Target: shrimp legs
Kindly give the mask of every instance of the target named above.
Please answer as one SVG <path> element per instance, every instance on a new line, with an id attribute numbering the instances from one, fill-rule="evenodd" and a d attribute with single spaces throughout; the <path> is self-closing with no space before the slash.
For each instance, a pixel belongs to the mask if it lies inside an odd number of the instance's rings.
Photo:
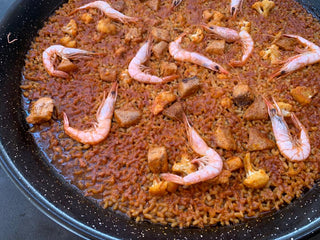
<path id="1" fill-rule="evenodd" d="M 200 155 L 204 156 L 203 157 L 192 160 L 192 163 L 196 163 L 200 166 L 198 170 L 189 174 L 184 177 L 169 173 L 164 173 L 160 175 L 164 180 L 172 182 L 182 185 L 190 185 L 205 181 L 213 178 L 217 176 L 222 172 L 223 162 L 221 158 L 218 153 L 207 145 L 197 132 L 190 124 L 185 114 L 184 113 L 183 120 L 185 125 L 189 143 L 193 150 Z"/>
<path id="2" fill-rule="evenodd" d="M 310 151 L 310 145 L 308 133 L 305 127 L 303 126 L 294 113 L 291 113 L 291 118 L 296 128 L 300 130 L 300 135 L 299 139 L 292 137 L 289 130 L 288 126 L 285 121 L 281 110 L 275 100 L 273 98 L 273 104 L 264 98 L 266 104 L 268 108 L 268 112 L 272 123 L 273 132 L 276 140 L 277 145 L 282 155 L 286 158 L 291 161 L 300 161 L 304 160 L 309 157 Z"/>

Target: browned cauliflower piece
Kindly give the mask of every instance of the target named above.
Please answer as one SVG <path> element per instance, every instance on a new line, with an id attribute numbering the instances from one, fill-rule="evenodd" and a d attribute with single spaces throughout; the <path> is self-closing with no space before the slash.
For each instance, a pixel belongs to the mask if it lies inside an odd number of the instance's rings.
<path id="1" fill-rule="evenodd" d="M 172 171 L 180 173 L 187 175 L 197 170 L 197 167 L 189 160 L 187 155 L 183 154 L 179 163 L 174 163 L 174 165 L 172 167 Z"/>
<path id="2" fill-rule="evenodd" d="M 159 114 L 164 108 L 166 106 L 177 99 L 176 95 L 170 91 L 164 91 L 166 92 L 162 92 L 155 97 L 154 102 L 151 109 L 151 112 L 155 115 Z"/>
<path id="3" fill-rule="evenodd" d="M 114 35 L 118 32 L 117 31 L 116 25 L 112 24 L 109 19 L 101 19 L 98 23 L 96 27 L 97 31 L 101 33 L 110 35 Z"/>
<path id="4" fill-rule="evenodd" d="M 290 117 L 292 109 L 292 105 L 284 102 L 278 102 L 278 105 L 281 110 L 282 113 L 284 117 Z"/>
<path id="5" fill-rule="evenodd" d="M 75 37 L 77 34 L 77 24 L 75 20 L 73 19 L 71 19 L 68 24 L 63 27 L 62 30 L 65 33 L 69 34 L 71 36 Z"/>
<path id="6" fill-rule="evenodd" d="M 151 185 L 149 188 L 149 193 L 153 195 L 158 195 L 162 196 L 162 195 L 166 194 L 167 191 L 166 191 L 168 183 L 167 181 L 163 181 L 161 180 L 157 177 L 155 177 L 153 181 L 152 187 Z"/>
<path id="7" fill-rule="evenodd" d="M 32 103 L 31 107 L 30 114 L 26 119 L 27 122 L 32 124 L 36 124 L 44 122 L 50 120 L 52 116 L 54 105 L 53 101 L 51 98 L 47 97 L 43 97 Z"/>
<path id="8" fill-rule="evenodd" d="M 60 42 L 63 46 L 71 48 L 75 48 L 77 45 L 77 44 L 76 40 L 75 40 L 68 35 L 65 36 L 60 39 Z"/>
<path id="9" fill-rule="evenodd" d="M 276 64 L 278 63 L 280 58 L 280 54 L 279 47 L 277 45 L 273 44 L 265 50 L 260 51 L 260 56 L 265 60 L 270 59 L 271 63 L 272 64 Z"/>
<path id="10" fill-rule="evenodd" d="M 232 157 L 226 160 L 225 163 L 227 167 L 228 170 L 233 171 L 237 170 L 243 167 L 243 163 L 241 159 L 242 158 L 240 158 L 236 156 Z"/>
<path id="11" fill-rule="evenodd" d="M 299 86 L 295 88 L 290 90 L 290 93 L 295 100 L 301 104 L 304 105 L 310 104 L 313 96 L 316 94 L 316 91 L 309 87 L 303 86 Z"/>
<path id="12" fill-rule="evenodd" d="M 204 34 L 202 29 L 198 28 L 197 28 L 195 32 L 195 33 L 189 35 L 190 40 L 195 43 L 200 43 L 204 38 Z"/>
<path id="13" fill-rule="evenodd" d="M 252 7 L 253 8 L 259 13 L 265 17 L 267 17 L 268 16 L 270 11 L 275 7 L 275 3 L 272 1 L 266 0 L 262 0 L 264 1 L 260 1 L 253 4 Z"/>
<path id="14" fill-rule="evenodd" d="M 269 176 L 268 175 L 263 169 L 255 170 L 253 168 L 250 161 L 250 153 L 247 153 L 244 159 L 244 165 L 246 173 L 246 177 L 243 182 L 245 186 L 250 187 L 248 188 L 253 188 L 257 189 L 262 188 L 267 184 L 269 180 Z"/>
<path id="15" fill-rule="evenodd" d="M 81 20 L 86 24 L 88 24 L 93 21 L 93 18 L 91 14 L 89 13 L 85 13 L 81 15 Z"/>

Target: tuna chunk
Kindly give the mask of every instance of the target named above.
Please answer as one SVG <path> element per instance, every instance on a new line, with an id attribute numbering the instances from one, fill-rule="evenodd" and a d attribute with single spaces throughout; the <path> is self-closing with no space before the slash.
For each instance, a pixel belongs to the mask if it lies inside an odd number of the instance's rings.
<path id="1" fill-rule="evenodd" d="M 232 157 L 228 159 L 225 162 L 226 165 L 228 170 L 233 171 L 234 171 L 243 167 L 243 163 L 241 159 L 238 157 Z"/>
<path id="2" fill-rule="evenodd" d="M 148 2 L 146 3 L 148 7 L 150 7 L 152 10 L 157 11 L 159 10 L 160 4 L 160 0 L 148 0 L 150 1 L 146 1 Z"/>
<path id="3" fill-rule="evenodd" d="M 247 149 L 250 151 L 255 151 L 260 150 L 271 149 L 275 147 L 275 143 L 273 141 L 268 138 L 266 134 L 264 134 L 257 129 L 255 128 L 249 128 L 249 140 L 247 145 Z"/>
<path id="4" fill-rule="evenodd" d="M 47 97 L 42 97 L 32 104 L 31 107 L 30 114 L 26 119 L 27 122 L 32 124 L 36 124 L 44 122 L 50 120 L 52 116 L 54 106 L 53 101 L 51 98 Z"/>
<path id="5" fill-rule="evenodd" d="M 169 118 L 177 120 L 181 120 L 182 122 L 182 117 L 184 110 L 183 112 L 183 108 L 181 104 L 182 103 L 177 102 L 173 104 L 169 107 L 164 110 L 163 109 L 163 114 Z"/>
<path id="6" fill-rule="evenodd" d="M 137 124 L 141 118 L 141 113 L 139 110 L 133 109 L 124 110 L 120 109 L 116 109 L 114 112 L 114 115 L 116 120 L 122 128 L 123 127 L 128 127 Z"/>
<path id="7" fill-rule="evenodd" d="M 177 70 L 177 65 L 175 63 L 165 62 L 161 62 L 160 69 L 160 71 L 163 76 L 167 76 L 175 74 Z"/>
<path id="8" fill-rule="evenodd" d="M 153 27 L 151 31 L 152 36 L 158 41 L 163 41 L 170 42 L 171 40 L 171 39 L 169 31 L 164 29 Z"/>
<path id="9" fill-rule="evenodd" d="M 113 82 L 117 80 L 117 73 L 115 69 L 111 69 L 103 67 L 99 68 L 99 75 L 101 79 L 101 80 L 109 82 Z"/>
<path id="10" fill-rule="evenodd" d="M 262 97 L 260 96 L 258 96 L 254 101 L 248 108 L 245 112 L 243 117 L 247 120 L 267 120 L 268 118 L 268 112 L 267 107 Z"/>
<path id="11" fill-rule="evenodd" d="M 214 135 L 216 144 L 221 148 L 228 150 L 236 150 L 236 143 L 233 136 L 230 128 L 228 127 L 223 127 L 219 126 L 215 131 Z"/>
<path id="12" fill-rule="evenodd" d="M 196 92 L 200 87 L 200 85 L 199 78 L 195 76 L 195 77 L 190 78 L 186 78 L 182 80 L 179 84 L 178 88 L 178 92 L 182 99 Z"/>
<path id="13" fill-rule="evenodd" d="M 148 165 L 150 169 L 153 173 L 167 172 L 168 171 L 168 167 L 167 154 L 165 147 L 153 147 L 155 148 L 150 148 L 148 152 Z"/>
<path id="14" fill-rule="evenodd" d="M 254 97 L 251 91 L 251 90 L 248 85 L 244 84 L 240 84 L 236 86 L 235 85 L 233 92 L 233 98 L 236 105 L 240 106 L 240 107 L 248 105 L 252 103 L 254 99 Z"/>
<path id="15" fill-rule="evenodd" d="M 125 41 L 126 43 L 133 42 L 141 42 L 142 40 L 142 35 L 141 31 L 137 28 L 133 27 L 135 28 L 130 28 L 126 34 L 125 37 Z"/>
<path id="16" fill-rule="evenodd" d="M 224 54 L 225 46 L 225 40 L 214 40 L 210 41 L 205 50 L 207 53 L 212 54 L 217 54 L 221 55 Z"/>

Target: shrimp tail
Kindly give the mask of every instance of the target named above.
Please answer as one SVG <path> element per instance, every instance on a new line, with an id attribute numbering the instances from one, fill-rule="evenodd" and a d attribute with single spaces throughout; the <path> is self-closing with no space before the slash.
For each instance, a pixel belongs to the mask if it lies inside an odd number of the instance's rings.
<path id="1" fill-rule="evenodd" d="M 160 177 L 169 182 L 173 182 L 178 184 L 180 185 L 184 185 L 185 183 L 182 177 L 179 176 L 174 174 L 168 173 L 162 173 L 164 174 L 160 174 Z"/>
<path id="2" fill-rule="evenodd" d="M 64 127 L 67 128 L 70 126 L 68 118 L 66 113 L 64 111 L 63 113 Z"/>
<path id="3" fill-rule="evenodd" d="M 174 75 L 166 76 L 162 78 L 165 84 L 166 83 L 172 81 L 180 77 L 178 76 L 180 75 L 175 74 Z"/>

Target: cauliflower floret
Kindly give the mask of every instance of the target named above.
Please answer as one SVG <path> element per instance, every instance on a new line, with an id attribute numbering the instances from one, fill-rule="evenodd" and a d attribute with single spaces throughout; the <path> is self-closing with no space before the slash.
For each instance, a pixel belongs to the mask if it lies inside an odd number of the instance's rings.
<path id="1" fill-rule="evenodd" d="M 168 185 L 168 182 L 166 181 L 162 181 L 157 177 L 155 177 L 153 181 L 152 187 L 151 185 L 149 188 L 149 193 L 153 195 L 161 195 L 159 196 L 166 194 L 166 190 Z"/>
<path id="2" fill-rule="evenodd" d="M 91 14 L 89 13 L 83 13 L 85 14 L 81 15 L 81 20 L 86 24 L 88 24 L 93 21 L 93 18 Z"/>
<path id="3" fill-rule="evenodd" d="M 269 176 L 268 175 L 263 169 L 255 170 L 253 168 L 250 161 L 250 153 L 247 153 L 244 159 L 244 165 L 246 173 L 246 179 L 243 181 L 244 185 L 245 185 L 250 188 L 256 188 L 254 189 L 262 188 L 267 184 L 269 180 Z"/>
<path id="4" fill-rule="evenodd" d="M 182 173 L 186 175 L 187 175 L 197 170 L 197 167 L 189 160 L 187 155 L 183 154 L 179 163 L 174 163 L 174 165 L 172 167 L 172 171 Z"/>
<path id="5" fill-rule="evenodd" d="M 154 115 L 156 115 L 162 111 L 163 111 L 164 107 L 171 103 L 175 101 L 177 97 L 176 96 L 175 94 L 170 91 L 165 91 L 167 92 L 162 92 L 157 95 L 154 100 L 154 102 L 152 106 L 151 111 Z"/>
<path id="6" fill-rule="evenodd" d="M 272 1 L 266 0 L 262 0 L 264 1 L 254 3 L 252 6 L 252 8 L 253 8 L 259 13 L 265 17 L 267 17 L 268 16 L 270 11 L 275 7 L 275 3 Z"/>
<path id="7" fill-rule="evenodd" d="M 111 23 L 109 19 L 103 19 L 99 21 L 96 27 L 97 31 L 101 33 L 106 34 L 115 35 L 117 33 L 117 29 L 115 25 Z"/>
<path id="8" fill-rule="evenodd" d="M 190 40 L 195 43 L 200 43 L 203 39 L 204 37 L 203 30 L 199 28 L 197 28 L 194 34 L 189 35 Z"/>
<path id="9" fill-rule="evenodd" d="M 245 31 L 250 32 L 251 28 L 251 22 L 250 22 L 243 20 L 238 23 L 241 31 Z"/>
<path id="10" fill-rule="evenodd" d="M 284 117 L 290 117 L 292 109 L 292 105 L 291 105 L 287 103 L 282 102 L 278 102 L 278 105 L 281 110 Z"/>
<path id="11" fill-rule="evenodd" d="M 263 50 L 260 52 L 260 56 L 265 60 L 270 58 L 271 64 L 275 64 L 279 62 L 280 53 L 279 48 L 277 45 L 273 44 L 265 50 Z"/>
<path id="12" fill-rule="evenodd" d="M 60 40 L 60 42 L 63 46 L 71 48 L 75 48 L 77 45 L 77 44 L 76 40 L 73 39 L 68 35 L 63 37 Z"/>
<path id="13" fill-rule="evenodd" d="M 316 91 L 310 87 L 303 86 L 299 86 L 295 88 L 290 90 L 290 93 L 295 100 L 301 104 L 304 105 L 310 104 L 313 96 L 318 92 Z"/>
<path id="14" fill-rule="evenodd" d="M 65 33 L 69 34 L 71 36 L 75 37 L 77 34 L 77 24 L 75 20 L 73 19 L 71 19 L 68 24 L 63 27 L 62 30 Z"/>

